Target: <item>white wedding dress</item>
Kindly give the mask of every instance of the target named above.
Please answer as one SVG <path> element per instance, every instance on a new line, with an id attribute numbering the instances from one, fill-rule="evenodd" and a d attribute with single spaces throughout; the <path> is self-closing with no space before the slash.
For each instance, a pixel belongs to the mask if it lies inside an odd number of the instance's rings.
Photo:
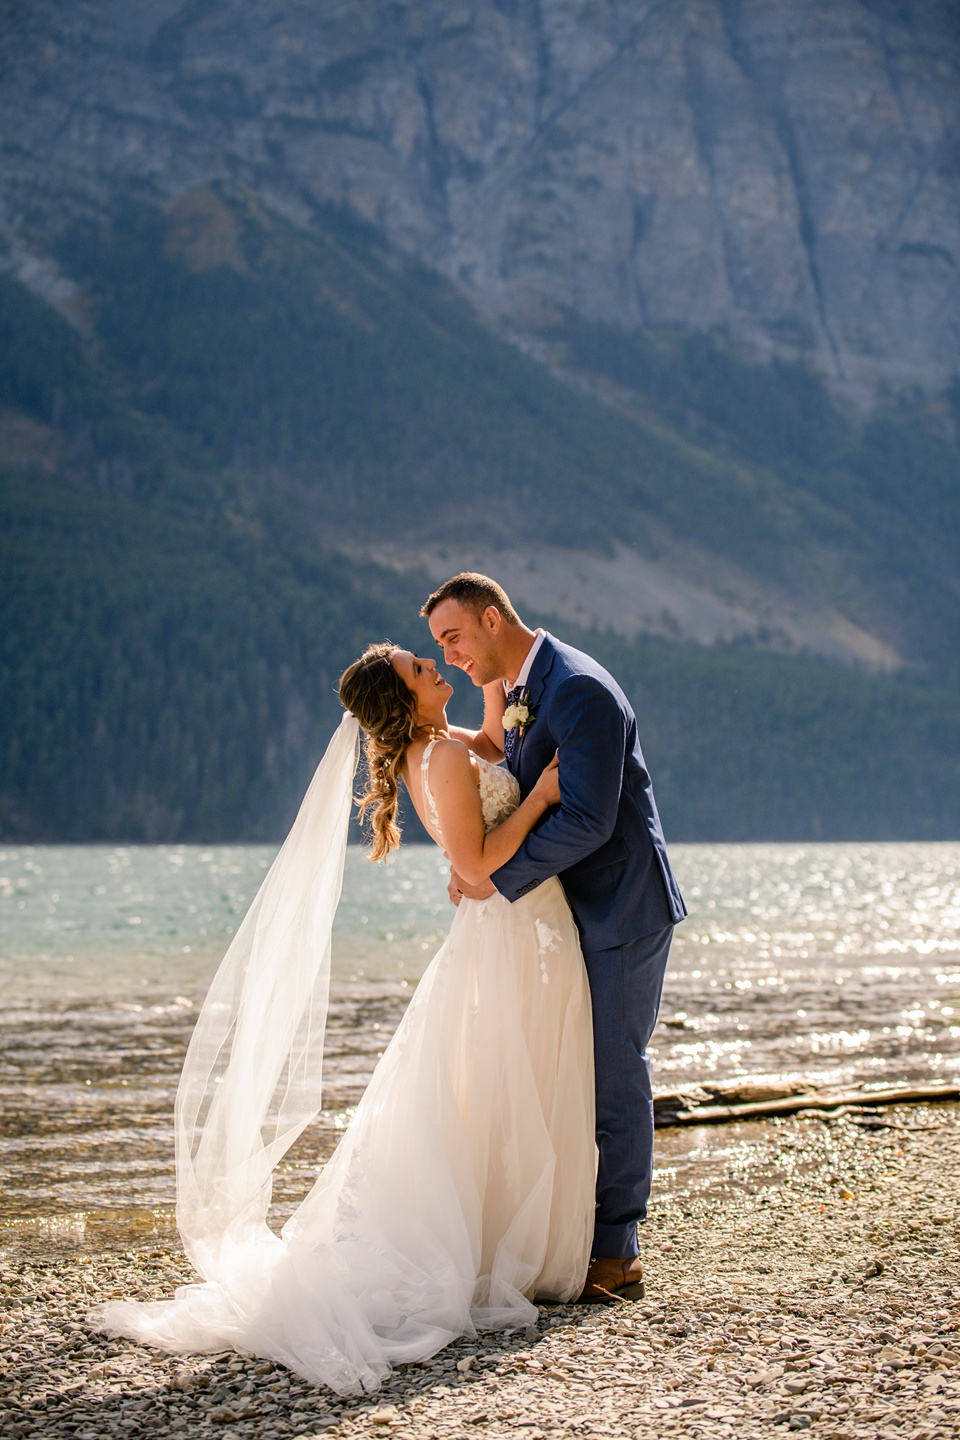
<path id="1" fill-rule="evenodd" d="M 270 1169 L 320 1105 L 318 1068 L 286 1041 L 265 1084 L 273 1098 L 259 1115 L 236 1064 L 258 1070 L 266 1041 L 291 1007 L 290 994 L 274 996 L 258 972 L 259 993 L 235 999 L 258 966 L 248 959 L 207 999 L 213 1038 L 204 1038 L 202 1013 L 178 1099 L 178 1217 L 188 1254 L 208 1283 L 182 1287 L 171 1301 L 142 1304 L 127 1300 L 100 1305 L 90 1319 L 97 1328 L 178 1352 L 231 1348 L 264 1356 L 343 1394 L 375 1389 L 394 1364 L 427 1359 L 456 1336 L 535 1320 L 534 1299 L 568 1301 L 582 1289 L 590 1251 L 594 1214 L 595 1157 L 592 1038 L 589 992 L 574 921 L 559 882 L 553 878 L 511 905 L 500 896 L 460 903 L 447 939 L 429 966 L 333 1157 L 278 1237 L 266 1225 Z M 518 786 L 505 769 L 478 762 L 485 827 L 490 829 L 518 805 Z M 277 1092 L 289 1102 L 293 1074 L 309 1074 L 294 1122 L 278 1121 Z M 430 744 L 423 757 L 422 784 L 434 838 L 444 843 L 429 785 Z M 234 1073 L 199 1058 L 233 1046 Z M 280 944 L 306 922 L 292 923 L 286 895 Z M 223 1079 L 238 1092 L 217 1111 Z M 291 854 L 310 852 L 309 834 L 304 831 Z M 191 1099 L 190 1066 L 204 1073 Z M 314 990 L 301 1008 L 312 1013 L 319 1007 Z M 307 874 L 297 882 L 307 897 Z"/>

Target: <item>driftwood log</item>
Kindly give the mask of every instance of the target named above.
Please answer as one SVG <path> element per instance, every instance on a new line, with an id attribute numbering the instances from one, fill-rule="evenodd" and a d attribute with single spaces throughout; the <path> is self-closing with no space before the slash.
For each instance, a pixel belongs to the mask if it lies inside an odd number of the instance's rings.
<path id="1" fill-rule="evenodd" d="M 847 1090 L 811 1090 L 800 1085 L 782 1085 L 746 1080 L 712 1087 L 698 1086 L 689 1090 L 662 1094 L 654 1097 L 654 1119 L 657 1127 L 720 1123 L 745 1119 L 789 1115 L 808 1110 L 821 1113 L 839 1110 L 869 1110 L 878 1106 L 960 1100 L 960 1086 L 940 1084 L 894 1086 L 881 1089 L 852 1088 Z"/>

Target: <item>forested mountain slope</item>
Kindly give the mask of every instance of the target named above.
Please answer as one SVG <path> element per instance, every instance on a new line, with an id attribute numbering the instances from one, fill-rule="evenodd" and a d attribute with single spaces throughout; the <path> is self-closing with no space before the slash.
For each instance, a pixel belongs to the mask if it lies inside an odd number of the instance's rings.
<path id="1" fill-rule="evenodd" d="M 694 336 L 619 336 L 570 314 L 553 320 L 536 359 L 501 340 L 450 287 L 339 212 L 299 225 L 236 185 L 190 191 L 165 210 L 127 199 L 100 217 L 76 216 L 47 239 L 73 322 L 11 276 L 0 282 L 0 833 L 9 838 L 237 839 L 280 835 L 336 716 L 335 676 L 367 639 L 383 635 L 426 646 L 417 607 L 429 583 L 424 556 L 484 546 L 491 559 L 548 545 L 582 561 L 622 547 L 641 558 L 735 587 L 750 621 L 735 644 L 693 645 L 667 616 L 633 641 L 583 624 L 584 640 L 621 675 L 637 703 L 669 834 L 690 839 L 955 835 L 960 807 L 960 600 L 956 446 L 919 410 L 891 402 L 861 421 L 840 410 L 809 371 L 783 363 L 762 368 Z M 775 619 L 806 614 L 811 654 Z M 857 663 L 859 636 L 874 644 L 886 674 Z M 826 614 L 843 618 L 847 631 L 814 624 Z"/>

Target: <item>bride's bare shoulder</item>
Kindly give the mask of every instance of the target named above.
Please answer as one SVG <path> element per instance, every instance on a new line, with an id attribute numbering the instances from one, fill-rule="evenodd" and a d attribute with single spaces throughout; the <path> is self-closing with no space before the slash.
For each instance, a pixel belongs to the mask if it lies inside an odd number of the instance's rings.
<path id="1" fill-rule="evenodd" d="M 442 768 L 449 766 L 463 765 L 468 759 L 470 752 L 467 746 L 460 740 L 453 737 L 443 736 L 436 739 L 431 752 L 431 766 L 437 764 Z"/>
<path id="2" fill-rule="evenodd" d="M 413 740 L 407 749 L 402 770 L 405 779 L 410 774 L 418 774 L 428 747 L 430 749 L 430 771 L 440 773 L 458 768 L 469 762 L 470 752 L 467 746 L 458 739 L 446 736 Z"/>
<path id="3" fill-rule="evenodd" d="M 409 747 L 408 754 L 410 766 L 419 766 L 427 747 L 432 744 L 430 751 L 430 767 L 431 777 L 435 779 L 447 778 L 469 773 L 472 767 L 472 754 L 468 747 L 459 739 L 444 736 L 436 739 L 434 743 L 428 741 L 424 743 L 414 742 L 419 745 L 419 755 L 414 755 L 414 744 Z"/>

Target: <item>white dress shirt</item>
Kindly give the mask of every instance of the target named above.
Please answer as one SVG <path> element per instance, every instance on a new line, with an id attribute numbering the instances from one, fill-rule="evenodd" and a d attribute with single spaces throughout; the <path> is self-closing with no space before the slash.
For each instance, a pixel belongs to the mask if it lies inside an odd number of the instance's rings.
<path id="1" fill-rule="evenodd" d="M 510 686 L 504 681 L 504 689 L 508 694 L 510 689 L 518 687 L 522 688 L 526 687 L 535 657 L 545 637 L 545 632 L 539 627 L 536 632 L 536 637 L 529 651 L 517 676 L 514 686 Z"/>

